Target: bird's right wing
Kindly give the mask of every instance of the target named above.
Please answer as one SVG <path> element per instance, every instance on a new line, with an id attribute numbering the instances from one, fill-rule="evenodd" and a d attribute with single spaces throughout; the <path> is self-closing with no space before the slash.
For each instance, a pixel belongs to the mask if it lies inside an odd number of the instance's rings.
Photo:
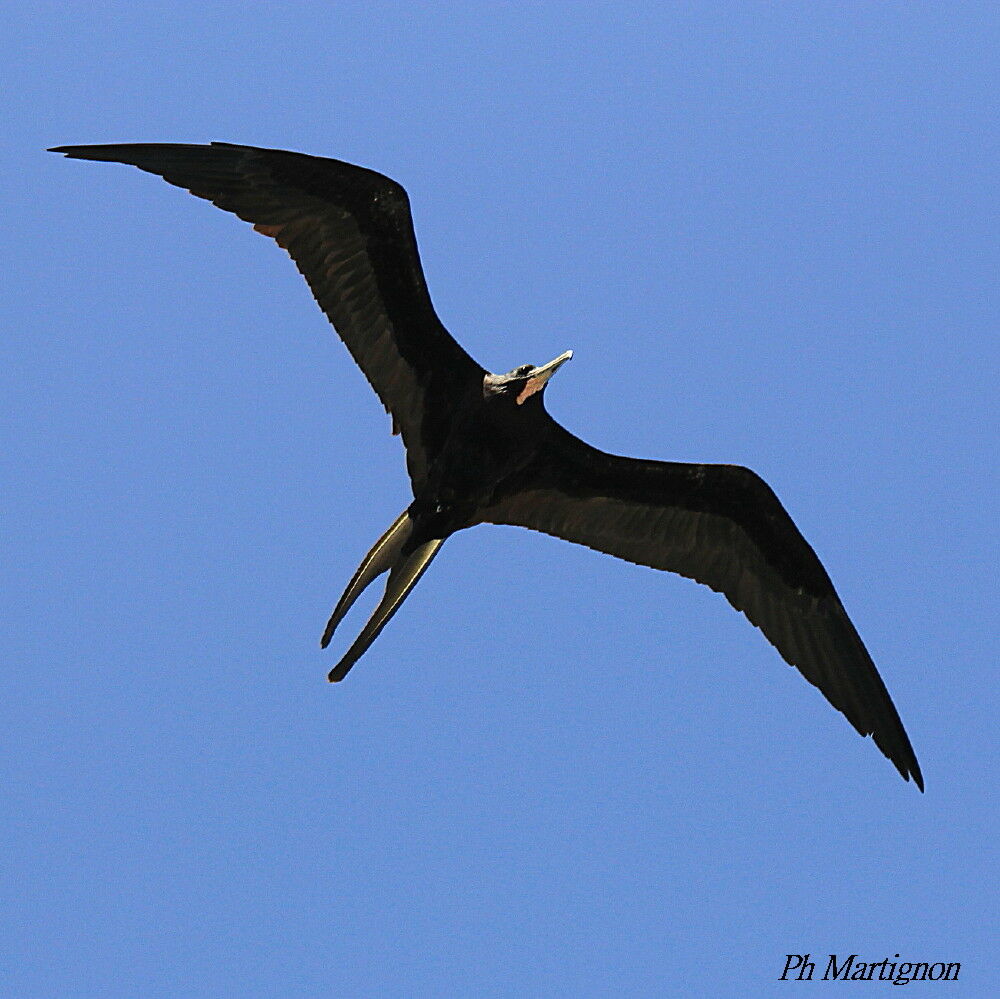
<path id="1" fill-rule="evenodd" d="M 531 465 L 505 488 L 479 516 L 483 522 L 524 526 L 636 563 L 679 573 L 721 592 L 760 629 L 787 662 L 796 667 L 862 735 L 870 736 L 903 776 L 924 788 L 919 766 L 890 696 L 819 560 L 767 484 L 751 470 L 739 466 L 682 464 L 622 458 L 596 450 L 553 423 L 549 438 Z"/>
<path id="2" fill-rule="evenodd" d="M 421 268 L 407 195 L 399 184 L 376 172 L 340 161 L 284 151 L 221 143 L 203 144 L 138 144 L 63 146 L 53 150 L 74 158 L 130 164 L 156 174 L 252 224 L 260 232 L 273 238 L 289 253 L 324 311 L 383 403 L 406 446 L 408 468 L 416 490 L 420 487 L 449 427 L 452 410 L 467 392 L 480 391 L 485 372 L 448 333 L 434 311 Z"/>

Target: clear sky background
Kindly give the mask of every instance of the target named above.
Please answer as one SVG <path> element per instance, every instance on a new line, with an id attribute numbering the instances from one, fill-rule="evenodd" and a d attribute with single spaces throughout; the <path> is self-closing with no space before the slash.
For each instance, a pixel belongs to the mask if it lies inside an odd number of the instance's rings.
<path id="1" fill-rule="evenodd" d="M 2 977 L 6 996 L 772 996 L 804 991 L 777 981 L 788 952 L 962 962 L 962 997 L 996 994 L 997 435 L 1000 17 L 995 4 L 117 4 L 89 1 L 5 5 L 0 205 L 5 245 L 0 347 L 2 476 Z M 825 563 L 893 696 L 926 774 L 926 795 L 908 783 L 718 595 L 689 582 L 525 531 L 485 527 L 451 539 L 397 617 L 341 686 L 324 678 L 372 605 L 358 608 L 326 654 L 317 643 L 329 611 L 367 548 L 409 501 L 402 452 L 388 419 L 282 251 L 235 219 L 134 168 L 66 161 L 43 150 L 58 143 L 218 140 L 290 148 L 365 163 L 409 189 L 428 283 L 441 318 L 476 359 L 497 372 L 575 350 L 546 393 L 549 411 L 573 431 L 606 450 L 649 457 L 747 464 L 766 477 Z"/>

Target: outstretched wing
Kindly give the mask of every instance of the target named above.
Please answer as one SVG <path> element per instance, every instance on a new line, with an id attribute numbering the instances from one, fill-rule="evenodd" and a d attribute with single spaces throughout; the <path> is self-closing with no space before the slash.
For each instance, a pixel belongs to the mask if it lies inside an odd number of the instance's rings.
<path id="1" fill-rule="evenodd" d="M 483 522 L 524 526 L 643 565 L 679 573 L 721 592 L 759 628 L 785 659 L 822 692 L 862 735 L 870 736 L 907 781 L 911 775 L 922 791 L 923 782 L 918 762 L 888 692 L 823 567 L 768 485 L 751 470 L 738 466 L 685 464 L 638 460 L 606 454 L 584 443 L 553 422 L 548 439 L 531 465 L 479 514 Z"/>
<path id="2" fill-rule="evenodd" d="M 408 468 L 416 490 L 424 480 L 428 467 L 443 442 L 453 408 L 466 393 L 478 389 L 486 372 L 451 337 L 433 310 L 419 259 L 407 195 L 400 185 L 376 172 L 336 160 L 283 151 L 219 143 L 209 145 L 149 144 L 65 146 L 52 149 L 73 158 L 126 163 L 154 173 L 254 225 L 256 230 L 275 239 L 289 253 L 324 311 L 383 403 L 406 446 Z"/>

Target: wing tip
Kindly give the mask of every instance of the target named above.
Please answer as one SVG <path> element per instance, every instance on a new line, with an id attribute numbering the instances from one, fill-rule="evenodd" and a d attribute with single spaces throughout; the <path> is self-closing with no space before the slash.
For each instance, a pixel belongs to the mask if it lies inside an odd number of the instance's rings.
<path id="1" fill-rule="evenodd" d="M 879 749 L 893 765 L 906 782 L 912 780 L 921 793 L 925 793 L 925 785 L 921 769 L 904 730 L 902 734 L 905 741 L 905 749 L 894 751 L 888 751 L 876 740 L 876 744 Z"/>
<path id="2" fill-rule="evenodd" d="M 106 156 L 108 152 L 122 148 L 122 144 L 87 144 L 83 145 L 66 145 L 50 147 L 45 151 L 62 154 L 71 158 L 86 158 L 97 159 L 102 158 L 102 150 Z"/>
<path id="3" fill-rule="evenodd" d="M 46 151 L 64 155 L 67 158 L 83 160 L 109 162 L 117 162 L 129 165 L 137 165 L 131 159 L 127 158 L 127 152 L 130 146 L 134 147 L 142 144 L 95 144 L 93 145 L 70 145 L 51 147 Z"/>

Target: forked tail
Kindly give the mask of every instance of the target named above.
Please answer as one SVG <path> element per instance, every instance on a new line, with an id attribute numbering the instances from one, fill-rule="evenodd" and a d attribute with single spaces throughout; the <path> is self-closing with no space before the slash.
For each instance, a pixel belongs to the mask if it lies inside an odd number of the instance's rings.
<path id="1" fill-rule="evenodd" d="M 378 576 L 389 570 L 389 576 L 383 598 L 357 639 L 329 675 L 330 682 L 340 681 L 376 638 L 424 572 L 443 543 L 443 539 L 433 539 L 419 545 L 411 551 L 405 550 L 413 531 L 413 522 L 405 510 L 373 547 L 358 568 L 335 608 L 321 639 L 321 646 L 326 649 L 336 628 L 360 595 Z"/>

